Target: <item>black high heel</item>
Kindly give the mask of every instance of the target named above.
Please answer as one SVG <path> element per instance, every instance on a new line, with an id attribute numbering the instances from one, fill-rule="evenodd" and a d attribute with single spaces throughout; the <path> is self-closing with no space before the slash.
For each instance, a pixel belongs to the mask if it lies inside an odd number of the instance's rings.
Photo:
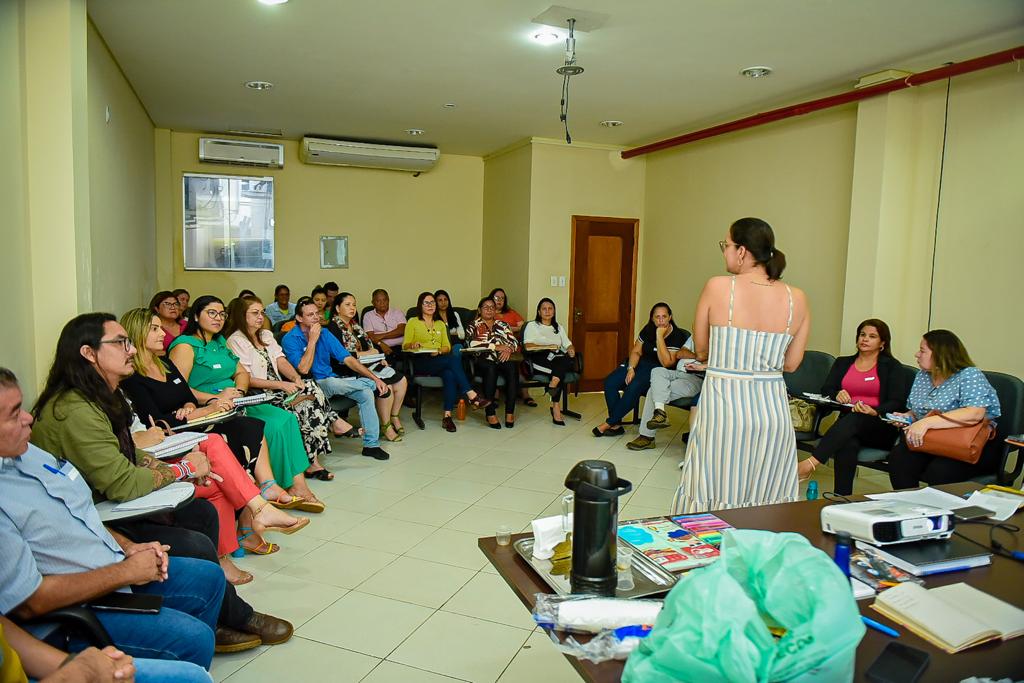
<path id="1" fill-rule="evenodd" d="M 554 418 L 554 414 L 553 407 L 548 409 L 551 414 L 553 424 L 560 426 L 565 426 L 565 424 L 564 420 L 558 420 Z"/>

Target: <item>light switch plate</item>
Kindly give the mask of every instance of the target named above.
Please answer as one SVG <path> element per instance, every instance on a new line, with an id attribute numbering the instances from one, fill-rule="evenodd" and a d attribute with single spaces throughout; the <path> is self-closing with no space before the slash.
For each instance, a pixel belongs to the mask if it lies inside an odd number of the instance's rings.
<path id="1" fill-rule="evenodd" d="M 550 277 L 550 284 L 553 288 L 558 286 L 558 278 L 555 274 Z"/>
<path id="2" fill-rule="evenodd" d="M 565 287 L 566 285 L 566 277 L 564 276 L 559 276 L 558 279 L 558 286 L 561 287 Z"/>

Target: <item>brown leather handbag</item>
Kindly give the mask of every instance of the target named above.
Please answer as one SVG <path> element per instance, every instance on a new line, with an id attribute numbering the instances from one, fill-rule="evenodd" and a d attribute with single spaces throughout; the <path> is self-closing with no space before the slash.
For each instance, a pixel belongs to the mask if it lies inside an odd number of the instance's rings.
<path id="1" fill-rule="evenodd" d="M 934 409 L 927 416 L 938 416 L 945 420 L 960 425 L 952 428 L 927 430 L 920 447 L 907 443 L 908 450 L 954 459 L 971 464 L 977 463 L 987 442 L 994 438 L 996 431 L 992 422 L 984 417 L 976 422 L 964 422 L 949 417 Z"/>

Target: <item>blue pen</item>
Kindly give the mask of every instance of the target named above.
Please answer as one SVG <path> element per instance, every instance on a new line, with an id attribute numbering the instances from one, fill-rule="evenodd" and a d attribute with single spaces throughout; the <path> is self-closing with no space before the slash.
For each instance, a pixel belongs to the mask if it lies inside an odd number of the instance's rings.
<path id="1" fill-rule="evenodd" d="M 963 571 L 974 568 L 973 566 L 957 566 L 931 571 L 924 572 L 919 576 L 929 576 L 942 574 L 954 572 Z"/>
<path id="2" fill-rule="evenodd" d="M 45 469 L 55 474 L 63 476 L 67 476 L 63 471 L 52 466 L 48 464 L 44 463 L 43 465 Z"/>
<path id="3" fill-rule="evenodd" d="M 893 629 L 872 619 L 862 615 L 862 620 L 865 625 L 886 635 L 893 637 L 900 637 L 900 633 Z"/>

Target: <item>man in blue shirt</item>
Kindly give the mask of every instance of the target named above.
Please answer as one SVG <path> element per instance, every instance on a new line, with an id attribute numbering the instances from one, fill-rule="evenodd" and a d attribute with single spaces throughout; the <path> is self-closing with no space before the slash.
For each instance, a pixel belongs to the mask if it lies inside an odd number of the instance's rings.
<path id="1" fill-rule="evenodd" d="M 65 606 L 81 604 L 114 591 L 160 594 L 164 604 L 157 615 L 97 610 L 96 615 L 119 649 L 133 656 L 188 661 L 208 669 L 212 661 L 216 623 L 225 585 L 223 570 L 216 563 L 190 558 L 169 557 L 166 546 L 155 543 L 133 543 L 123 536 L 116 538 L 104 527 L 93 504 L 91 490 L 73 465 L 29 444 L 32 418 L 22 407 L 22 395 L 12 372 L 0 367 L 0 548 L 0 613 L 29 619 Z M 87 648 L 89 643 L 74 638 L 69 648 L 74 652 Z"/>
<path id="2" fill-rule="evenodd" d="M 332 334 L 322 334 L 321 319 L 316 304 L 309 300 L 302 299 L 296 309 L 296 326 L 282 338 L 282 347 L 289 362 L 303 375 L 308 375 L 315 379 L 328 398 L 337 395 L 346 396 L 357 402 L 364 432 L 362 455 L 386 461 L 390 457 L 379 445 L 379 435 L 380 427 L 375 406 L 374 389 L 384 399 L 391 393 L 387 385 L 351 355 Z M 342 364 L 357 376 L 340 377 L 335 374 L 331 364 L 332 359 Z"/>

